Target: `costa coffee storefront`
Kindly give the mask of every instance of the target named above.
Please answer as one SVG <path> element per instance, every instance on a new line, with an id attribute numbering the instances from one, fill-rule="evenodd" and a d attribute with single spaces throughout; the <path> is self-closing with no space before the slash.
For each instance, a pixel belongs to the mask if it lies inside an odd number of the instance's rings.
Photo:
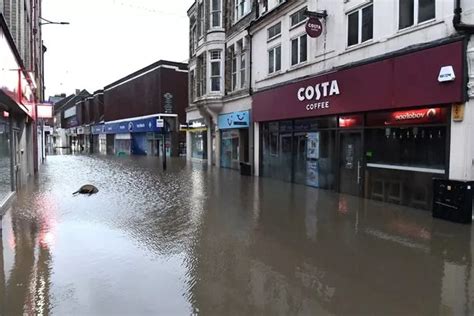
<path id="1" fill-rule="evenodd" d="M 260 142 L 259 165 L 261 175 L 307 185 L 430 210 L 432 195 L 432 177 L 448 177 L 451 106 L 465 101 L 464 67 L 464 42 L 456 41 L 367 64 L 322 75 L 255 93 L 253 103 L 254 121 L 259 123 Z"/>

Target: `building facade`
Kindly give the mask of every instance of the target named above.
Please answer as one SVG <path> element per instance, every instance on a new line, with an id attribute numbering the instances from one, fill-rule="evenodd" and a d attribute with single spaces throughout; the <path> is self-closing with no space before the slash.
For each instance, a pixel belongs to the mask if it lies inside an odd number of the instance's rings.
<path id="1" fill-rule="evenodd" d="M 417 1 L 340 1 L 322 0 L 317 2 L 307 1 L 281 1 L 272 8 L 260 4 L 261 10 L 251 29 L 252 43 L 252 57 L 253 117 L 255 132 L 255 174 L 320 188 L 426 209 L 431 209 L 433 178 L 474 179 L 474 144 L 472 140 L 474 113 L 471 109 L 473 101 L 474 51 L 472 41 L 472 28 L 461 29 L 452 20 L 458 2 L 437 0 Z M 320 37 L 312 38 L 307 33 L 307 11 L 318 13 L 321 28 Z M 462 23 L 474 23 L 474 2 L 463 1 Z"/>
<path id="2" fill-rule="evenodd" d="M 0 136 L 0 208 L 12 196 L 14 191 L 23 186 L 38 168 L 38 157 L 35 128 L 37 83 L 35 81 L 35 74 L 28 70 L 24 57 L 36 65 L 33 53 L 34 49 L 25 51 L 21 45 L 24 41 L 20 41 L 13 36 L 16 32 L 31 34 L 33 29 L 37 24 L 21 25 L 21 31 L 16 30 L 16 24 L 6 20 L 9 13 L 5 8 L 4 3 L 0 1 Z M 32 11 L 28 11 L 28 18 L 34 18 Z M 34 45 L 29 39 L 28 44 Z M 4 18 L 3 12 L 7 14 Z"/>
<path id="3" fill-rule="evenodd" d="M 251 43 L 248 31 L 250 24 L 256 17 L 257 8 L 254 2 L 248 0 L 236 1 L 225 0 L 213 1 L 203 0 L 194 2 L 188 12 L 190 20 L 190 68 L 189 76 L 190 88 L 190 104 L 187 110 L 187 160 L 195 159 L 206 161 L 210 165 L 220 166 L 226 168 L 239 169 L 241 162 L 252 164 L 253 158 L 253 130 L 251 126 L 250 66 L 250 47 Z"/>
<path id="4" fill-rule="evenodd" d="M 409 1 L 321 0 L 197 1 L 187 11 L 190 21 L 190 104 L 187 110 L 187 158 L 207 161 L 209 165 L 238 168 L 238 162 L 250 162 L 256 175 L 426 209 L 431 209 L 433 177 L 474 180 L 474 144 L 472 140 L 474 113 L 471 103 L 474 96 L 474 47 L 472 41 L 474 18 L 474 1 L 417 0 Z M 248 148 L 242 151 L 246 140 L 248 136 Z M 235 128 L 236 122 L 244 128 Z"/>
<path id="5" fill-rule="evenodd" d="M 100 139 L 106 139 L 107 154 L 124 155 L 162 155 L 164 148 L 168 156 L 179 156 L 184 148 L 185 138 L 184 132 L 180 132 L 180 125 L 185 123 L 185 110 L 188 98 L 188 84 L 187 79 L 188 75 L 187 64 L 161 60 L 110 84 L 104 87 L 103 97 L 104 103 L 104 125 L 94 126 L 92 134 L 98 133 Z"/>

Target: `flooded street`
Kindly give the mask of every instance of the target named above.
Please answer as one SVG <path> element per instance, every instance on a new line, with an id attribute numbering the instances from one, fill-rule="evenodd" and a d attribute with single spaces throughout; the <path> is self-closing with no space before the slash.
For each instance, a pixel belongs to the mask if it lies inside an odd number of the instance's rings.
<path id="1" fill-rule="evenodd" d="M 472 228 L 468 225 L 455 224 L 431 218 L 431 213 L 263 178 L 242 177 L 235 171 L 203 168 L 200 164 L 186 165 L 185 160 L 170 160 L 167 173 L 162 173 L 160 161 L 151 157 L 125 157 L 51 156 L 34 184 L 19 194 L 11 210 L 3 216 L 0 249 L 0 315 L 32 314 L 121 315 L 303 315 L 398 314 L 402 315 L 473 314 Z M 86 182 L 96 185 L 100 192 L 91 196 L 71 196 L 73 192 Z"/>

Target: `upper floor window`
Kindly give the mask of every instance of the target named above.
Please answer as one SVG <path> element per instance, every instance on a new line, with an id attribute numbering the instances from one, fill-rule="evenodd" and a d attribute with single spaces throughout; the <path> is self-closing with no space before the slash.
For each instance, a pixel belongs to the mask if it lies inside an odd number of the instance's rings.
<path id="1" fill-rule="evenodd" d="M 244 46 L 243 47 L 244 40 L 240 40 L 238 43 L 238 50 L 240 54 L 239 57 L 239 74 L 240 88 L 244 88 L 246 81 L 246 54 Z"/>
<path id="2" fill-rule="evenodd" d="M 274 38 L 281 34 L 281 22 L 278 23 L 268 28 L 267 32 L 268 34 L 268 38 L 269 40 Z"/>
<path id="3" fill-rule="evenodd" d="M 211 84 L 211 92 L 220 92 L 221 88 L 221 51 L 219 50 L 212 50 L 214 51 L 210 51 L 210 58 L 211 74 L 210 78 Z"/>
<path id="4" fill-rule="evenodd" d="M 239 88 L 244 88 L 246 84 L 246 52 L 244 46 L 244 39 L 238 41 L 235 45 L 232 45 L 229 49 L 230 59 L 231 63 L 231 91 L 235 91 Z"/>
<path id="5" fill-rule="evenodd" d="M 307 59 L 307 35 L 305 34 L 291 40 L 291 65 L 293 66 L 306 61 Z"/>
<path id="6" fill-rule="evenodd" d="M 268 52 L 268 62 L 269 60 L 268 70 L 269 74 L 276 72 L 281 70 L 281 46 L 282 45 L 271 48 Z"/>
<path id="7" fill-rule="evenodd" d="M 231 91 L 232 91 L 236 90 L 237 86 L 237 71 L 238 73 L 237 64 L 237 56 L 235 48 L 235 46 L 231 46 L 229 49 L 230 56 L 231 62 Z"/>
<path id="8" fill-rule="evenodd" d="M 196 87 L 197 97 L 200 97 L 206 94 L 206 55 L 202 54 L 197 57 L 196 66 L 196 77 L 195 79 L 196 83 Z"/>
<path id="9" fill-rule="evenodd" d="M 373 38 L 373 5 L 369 5 L 353 12 L 348 15 L 348 46 L 356 45 L 357 44 L 362 43 Z"/>
<path id="10" fill-rule="evenodd" d="M 235 21 L 236 21 L 240 20 L 243 16 L 247 15 L 250 11 L 251 6 L 250 4 L 250 0 L 234 0 L 234 17 Z"/>
<path id="11" fill-rule="evenodd" d="M 304 7 L 295 13 L 290 16 L 290 22 L 291 20 L 290 26 L 292 27 L 301 23 L 306 20 L 305 12 L 307 9 L 307 7 Z"/>
<path id="12" fill-rule="evenodd" d="M 198 36 L 199 37 L 203 36 L 204 28 L 204 8 L 203 3 L 200 3 L 198 6 L 197 26 L 197 30 Z"/>
<path id="13" fill-rule="evenodd" d="M 435 18 L 435 0 L 399 0 L 399 29 L 403 29 Z"/>
<path id="14" fill-rule="evenodd" d="M 222 14 L 221 5 L 221 0 L 212 0 L 211 15 L 211 22 L 212 27 L 220 27 L 221 25 L 221 12 Z"/>

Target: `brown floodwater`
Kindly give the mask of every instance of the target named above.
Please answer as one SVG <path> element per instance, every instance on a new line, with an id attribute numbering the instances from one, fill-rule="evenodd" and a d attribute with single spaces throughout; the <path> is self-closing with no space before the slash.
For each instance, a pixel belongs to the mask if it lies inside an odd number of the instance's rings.
<path id="1" fill-rule="evenodd" d="M 149 157 L 50 156 L 36 181 L 19 194 L 11 210 L 3 216 L 0 249 L 0 315 L 36 314 L 79 315 L 365 315 L 402 315 L 473 314 L 473 308 L 472 227 L 433 219 L 429 212 L 376 202 L 270 179 L 245 177 L 232 170 L 207 169 L 199 164 L 187 164 L 181 158 L 168 161 L 168 172 L 162 173 L 159 159 Z M 75 197 L 70 194 L 86 183 L 93 183 L 100 189 L 96 195 Z"/>

